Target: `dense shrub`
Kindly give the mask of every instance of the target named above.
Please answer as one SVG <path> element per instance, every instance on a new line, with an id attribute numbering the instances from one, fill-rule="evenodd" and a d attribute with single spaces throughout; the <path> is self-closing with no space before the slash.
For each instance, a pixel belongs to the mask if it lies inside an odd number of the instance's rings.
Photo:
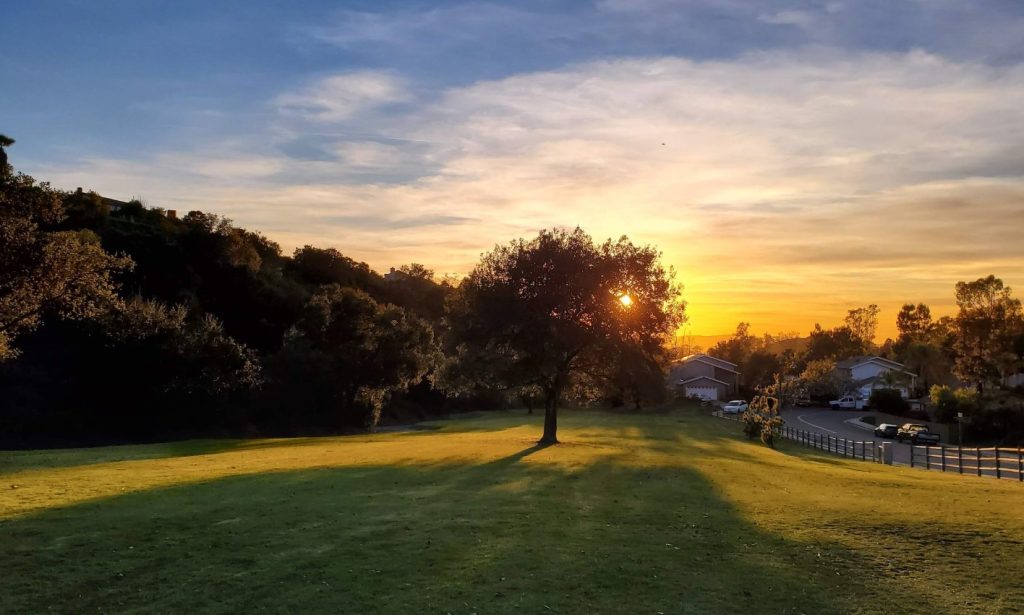
<path id="1" fill-rule="evenodd" d="M 908 402 L 902 396 L 899 390 L 895 389 L 874 389 L 868 401 L 869 407 L 882 412 L 899 415 L 905 415 L 910 409 Z"/>

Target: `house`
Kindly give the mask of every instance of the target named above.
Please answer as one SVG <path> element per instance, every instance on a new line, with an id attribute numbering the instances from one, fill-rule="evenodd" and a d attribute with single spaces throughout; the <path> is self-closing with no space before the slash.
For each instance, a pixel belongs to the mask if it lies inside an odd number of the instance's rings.
<path id="1" fill-rule="evenodd" d="M 876 389 L 895 389 L 900 391 L 902 397 L 909 398 L 911 390 L 915 388 L 917 375 L 904 369 L 904 364 L 877 356 L 856 356 L 839 361 L 836 365 L 837 370 L 852 383 L 849 392 L 866 399 L 870 397 L 872 391 Z"/>
<path id="2" fill-rule="evenodd" d="M 671 387 L 687 396 L 696 396 L 710 400 L 724 400 L 738 393 L 739 375 L 736 364 L 705 354 L 700 353 L 689 355 L 670 367 L 668 380 Z"/>

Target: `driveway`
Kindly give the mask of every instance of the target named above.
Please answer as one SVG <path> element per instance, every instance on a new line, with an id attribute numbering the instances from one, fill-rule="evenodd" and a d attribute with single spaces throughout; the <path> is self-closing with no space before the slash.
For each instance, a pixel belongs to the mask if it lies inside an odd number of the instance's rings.
<path id="1" fill-rule="evenodd" d="M 834 410 L 819 408 L 796 408 L 784 410 L 781 415 L 787 426 L 793 428 L 815 433 L 822 435 L 861 441 L 892 442 L 894 449 L 894 463 L 910 465 L 910 445 L 898 442 L 894 439 L 888 440 L 874 436 L 873 432 L 850 424 L 845 421 L 871 414 L 868 410 Z"/>

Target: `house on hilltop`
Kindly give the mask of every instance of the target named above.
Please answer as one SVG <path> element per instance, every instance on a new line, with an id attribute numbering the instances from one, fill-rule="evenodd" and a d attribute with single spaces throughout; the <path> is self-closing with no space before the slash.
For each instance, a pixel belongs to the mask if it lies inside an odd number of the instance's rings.
<path id="1" fill-rule="evenodd" d="M 904 364 L 877 356 L 855 356 L 837 362 L 836 369 L 852 383 L 851 387 L 852 391 L 861 397 L 867 399 L 875 389 L 894 389 L 899 390 L 903 398 L 909 398 L 911 391 L 915 388 L 917 375 L 906 370 Z"/>
<path id="2" fill-rule="evenodd" d="M 689 355 L 670 367 L 668 381 L 672 388 L 687 396 L 697 396 L 707 400 L 723 400 L 737 394 L 740 374 L 736 364 L 702 353 Z"/>

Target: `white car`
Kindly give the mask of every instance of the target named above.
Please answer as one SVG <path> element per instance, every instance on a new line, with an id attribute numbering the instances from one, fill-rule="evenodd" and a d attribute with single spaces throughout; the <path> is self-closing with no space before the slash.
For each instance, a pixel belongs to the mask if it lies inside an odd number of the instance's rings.
<path id="1" fill-rule="evenodd" d="M 723 406 L 722 412 L 726 414 L 737 414 L 745 412 L 748 408 L 747 402 L 740 400 L 732 400 Z"/>
<path id="2" fill-rule="evenodd" d="M 845 396 L 840 399 L 831 401 L 829 403 L 830 408 L 835 410 L 848 409 L 863 409 L 867 401 L 853 396 Z"/>

